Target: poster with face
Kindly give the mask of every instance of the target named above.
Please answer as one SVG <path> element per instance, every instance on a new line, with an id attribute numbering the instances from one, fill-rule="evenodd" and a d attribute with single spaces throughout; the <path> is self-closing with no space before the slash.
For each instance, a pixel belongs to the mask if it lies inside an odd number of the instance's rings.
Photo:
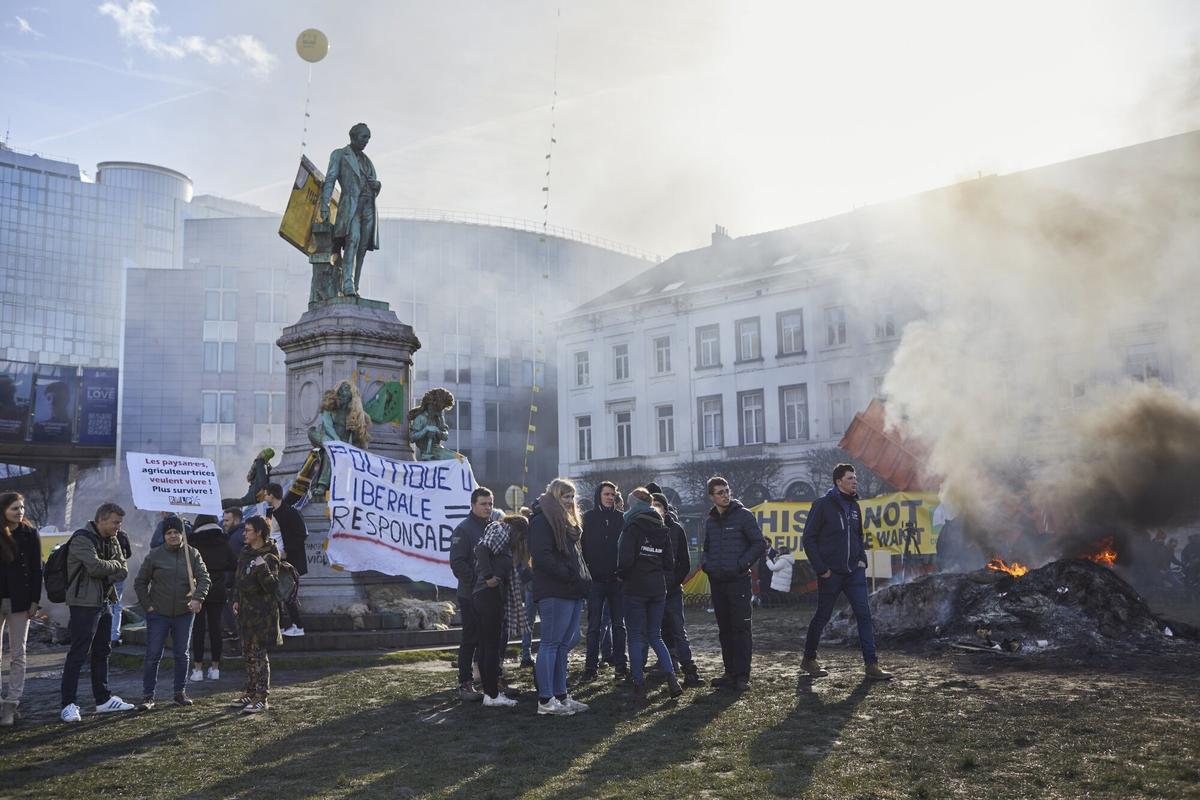
<path id="1" fill-rule="evenodd" d="M 34 396 L 32 441 L 50 443 L 70 443 L 73 437 L 78 385 L 75 367 L 46 366 L 38 365 L 34 380 Z"/>
<path id="2" fill-rule="evenodd" d="M 78 440 L 80 445 L 105 446 L 114 446 L 116 439 L 116 433 L 118 370 L 111 368 L 90 368 L 85 367 L 82 372 Z"/>
<path id="3" fill-rule="evenodd" d="M 28 363 L 0 361 L 0 441 L 11 442 L 24 441 L 27 433 L 31 406 L 33 365 Z"/>

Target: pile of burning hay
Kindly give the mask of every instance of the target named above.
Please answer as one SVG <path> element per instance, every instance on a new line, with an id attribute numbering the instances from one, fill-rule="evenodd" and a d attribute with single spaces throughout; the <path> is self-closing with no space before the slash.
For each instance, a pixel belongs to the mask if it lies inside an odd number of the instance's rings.
<path id="1" fill-rule="evenodd" d="M 888 586 L 871 596 L 870 603 L 877 639 L 895 643 L 949 645 L 1020 652 L 1052 649 L 1091 652 L 1158 650 L 1182 638 L 1195 639 L 1198 633 L 1193 627 L 1158 617 L 1133 588 L 1102 561 L 1087 559 L 1063 559 L 1033 570 L 996 559 L 983 569 L 964 573 L 935 573 L 905 584 Z M 858 629 L 849 608 L 830 623 L 834 635 L 856 642 Z"/>

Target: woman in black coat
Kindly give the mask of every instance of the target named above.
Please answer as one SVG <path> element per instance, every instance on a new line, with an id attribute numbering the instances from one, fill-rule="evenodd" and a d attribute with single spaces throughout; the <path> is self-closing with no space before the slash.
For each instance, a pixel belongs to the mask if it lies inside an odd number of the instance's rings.
<path id="1" fill-rule="evenodd" d="M 42 568 L 40 539 L 36 530 L 26 522 L 24 498 L 18 492 L 0 493 L 0 654 L 2 654 L 4 635 L 7 631 L 11 663 L 6 689 L 0 697 L 0 726 L 11 726 L 24 690 L 26 660 L 26 640 L 30 618 L 36 614 L 42 591 Z"/>
<path id="2" fill-rule="evenodd" d="M 204 679 L 218 680 L 220 676 L 220 665 L 222 654 L 222 618 L 227 599 L 227 577 L 233 573 L 237 565 L 228 544 L 228 536 L 215 517 L 208 515 L 198 515 L 187 542 L 199 551 L 212 580 L 212 585 L 192 628 L 192 649 L 193 669 L 190 680 L 194 682 Z M 211 663 L 206 676 L 203 670 L 206 632 L 211 646 Z"/>

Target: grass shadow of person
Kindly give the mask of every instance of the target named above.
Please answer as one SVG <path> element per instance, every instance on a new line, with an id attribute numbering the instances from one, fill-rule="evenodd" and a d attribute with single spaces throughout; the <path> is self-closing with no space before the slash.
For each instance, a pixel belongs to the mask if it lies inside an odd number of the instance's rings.
<path id="1" fill-rule="evenodd" d="M 814 680 L 803 675 L 797 680 L 795 705 L 777 725 L 759 734 L 750 747 L 751 764 L 769 770 L 771 777 L 771 789 L 777 796 L 796 797 L 810 781 L 815 769 L 831 751 L 844 728 L 868 694 L 873 683 L 865 678 L 860 679 L 845 696 L 831 702 L 826 699 L 839 690 L 842 684 L 824 682 L 828 679 Z M 818 684 L 825 684 L 826 689 L 818 692 Z"/>

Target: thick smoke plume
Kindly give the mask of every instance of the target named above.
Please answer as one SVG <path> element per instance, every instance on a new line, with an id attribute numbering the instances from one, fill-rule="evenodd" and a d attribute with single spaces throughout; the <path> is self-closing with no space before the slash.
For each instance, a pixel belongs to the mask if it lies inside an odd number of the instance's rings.
<path id="1" fill-rule="evenodd" d="M 981 552 L 1005 552 L 1025 527 L 1056 534 L 1043 558 L 1072 554 L 1089 538 L 1194 523 L 1200 516 L 1194 485 L 1200 477 L 1200 407 L 1185 394 L 1195 392 L 1200 321 L 1194 302 L 1200 295 L 1200 136 L 1198 132 L 1017 175 L 981 178 L 876 213 L 883 228 L 907 230 L 906 243 L 891 250 L 899 255 L 873 262 L 876 286 L 917 286 L 924 316 L 907 326 L 884 385 L 891 422 L 929 446 L 928 472 L 940 479 L 944 499 L 965 518 Z"/>

